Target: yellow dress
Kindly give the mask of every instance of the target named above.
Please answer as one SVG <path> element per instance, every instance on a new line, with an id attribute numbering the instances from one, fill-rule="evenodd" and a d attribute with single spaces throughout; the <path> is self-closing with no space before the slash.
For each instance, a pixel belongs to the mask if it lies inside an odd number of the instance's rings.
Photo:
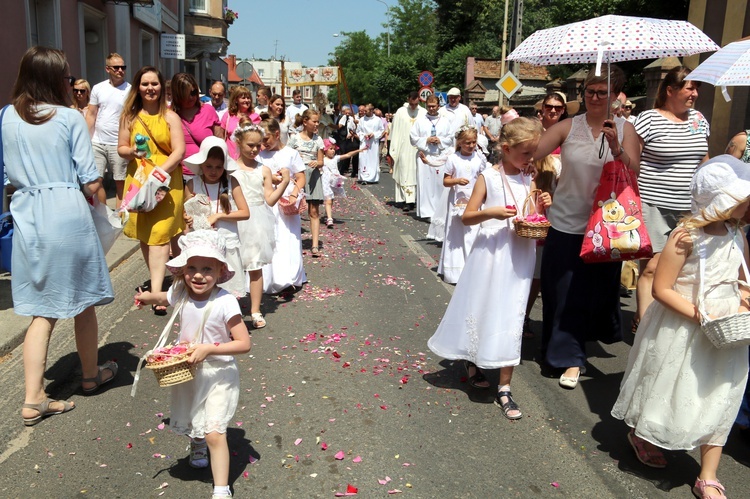
<path id="1" fill-rule="evenodd" d="M 184 187 L 181 167 L 179 166 L 171 172 L 170 191 L 163 200 L 159 202 L 156 208 L 149 212 L 141 213 L 131 213 L 129 220 L 124 229 L 124 234 L 129 237 L 134 238 L 150 246 L 162 245 L 169 243 L 170 239 L 184 230 L 183 212 L 183 203 Z M 154 136 L 150 135 L 138 119 L 134 121 L 131 130 L 131 141 L 134 145 L 134 136 L 139 133 L 152 138 L 147 143 L 151 152 L 150 161 L 157 165 L 162 165 L 168 157 L 162 151 L 171 152 L 170 130 L 165 118 L 160 115 L 152 115 L 142 112 L 138 115 L 146 124 Z M 137 160 L 133 160 L 128 165 L 124 191 L 126 193 L 138 166 Z M 161 147 L 161 151 L 155 146 L 156 141 Z M 152 165 L 146 160 L 147 169 Z"/>

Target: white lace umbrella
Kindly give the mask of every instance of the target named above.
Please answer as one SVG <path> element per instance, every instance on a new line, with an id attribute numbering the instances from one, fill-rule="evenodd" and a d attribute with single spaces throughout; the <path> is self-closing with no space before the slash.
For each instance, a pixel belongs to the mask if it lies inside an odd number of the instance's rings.
<path id="1" fill-rule="evenodd" d="M 700 81 L 721 87 L 722 93 L 726 101 L 731 100 L 727 91 L 727 86 L 750 86 L 750 39 L 730 43 L 708 58 L 686 77 L 686 79 Z"/>
<path id="2" fill-rule="evenodd" d="M 654 59 L 668 57 L 679 57 L 718 50 L 719 46 L 704 33 L 687 21 L 680 21 L 612 15 L 608 15 L 535 32 L 527 38 L 507 57 L 511 60 L 538 65 L 555 65 L 597 62 L 596 75 L 600 75 L 602 61 L 607 63 L 645 59 Z"/>

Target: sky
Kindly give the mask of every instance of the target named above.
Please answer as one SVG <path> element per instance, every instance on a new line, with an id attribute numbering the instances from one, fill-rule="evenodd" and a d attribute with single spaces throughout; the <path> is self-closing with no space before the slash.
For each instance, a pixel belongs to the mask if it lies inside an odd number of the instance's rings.
<path id="1" fill-rule="evenodd" d="M 329 55 L 343 39 L 332 35 L 342 32 L 365 31 L 373 39 L 386 30 L 383 26 L 387 21 L 386 6 L 377 0 L 277 0 L 264 3 L 246 0 L 228 0 L 228 7 L 238 13 L 240 17 L 228 28 L 228 39 L 230 43 L 226 54 L 233 54 L 239 58 L 271 59 L 276 53 L 276 59 L 300 62 L 306 66 L 322 66 L 328 64 Z M 396 0 L 382 0 L 390 7 L 396 5 Z M 261 17 L 254 14 L 261 13 Z"/>

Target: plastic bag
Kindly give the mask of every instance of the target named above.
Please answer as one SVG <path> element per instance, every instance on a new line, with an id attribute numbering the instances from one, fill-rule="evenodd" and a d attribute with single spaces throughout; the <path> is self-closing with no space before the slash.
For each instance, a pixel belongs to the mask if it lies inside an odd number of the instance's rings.
<path id="1" fill-rule="evenodd" d="M 145 160 L 141 159 L 138 167 L 132 181 L 129 186 L 128 190 L 124 195 L 120 211 L 141 212 L 148 212 L 154 209 L 170 190 L 169 184 L 171 180 L 171 176 L 158 166 L 152 166 L 150 169 Z"/>
<path id="2" fill-rule="evenodd" d="M 90 207 L 93 221 L 105 255 L 109 252 L 116 240 L 122 232 L 125 224 L 129 217 L 128 211 L 124 211 L 125 215 L 123 220 L 120 213 L 113 210 L 106 205 L 101 203 L 95 196 L 90 203 Z"/>

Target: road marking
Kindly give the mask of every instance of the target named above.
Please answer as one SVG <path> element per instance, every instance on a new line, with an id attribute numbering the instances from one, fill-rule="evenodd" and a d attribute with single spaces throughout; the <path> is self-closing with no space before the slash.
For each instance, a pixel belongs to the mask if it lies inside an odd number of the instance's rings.
<path id="1" fill-rule="evenodd" d="M 360 189 L 363 194 L 368 197 L 370 201 L 374 207 L 376 211 L 383 215 L 391 216 L 393 215 L 378 199 L 374 194 L 365 189 Z"/>

